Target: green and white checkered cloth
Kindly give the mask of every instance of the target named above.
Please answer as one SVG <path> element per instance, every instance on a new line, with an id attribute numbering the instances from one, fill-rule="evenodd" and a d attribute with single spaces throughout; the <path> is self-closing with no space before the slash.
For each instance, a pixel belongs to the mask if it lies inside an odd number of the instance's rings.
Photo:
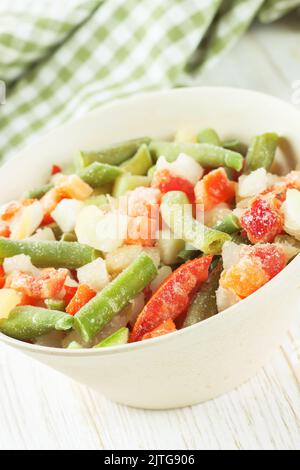
<path id="1" fill-rule="evenodd" d="M 0 0 L 0 80 L 6 82 L 7 92 L 6 104 L 0 106 L 0 159 L 7 159 L 22 146 L 36 139 L 41 133 L 66 121 L 78 117 L 110 100 L 140 91 L 183 85 L 189 74 L 201 73 L 202 68 L 212 66 L 219 57 L 232 46 L 256 18 L 265 23 L 274 21 L 300 6 L 300 0 L 63 0 Z"/>

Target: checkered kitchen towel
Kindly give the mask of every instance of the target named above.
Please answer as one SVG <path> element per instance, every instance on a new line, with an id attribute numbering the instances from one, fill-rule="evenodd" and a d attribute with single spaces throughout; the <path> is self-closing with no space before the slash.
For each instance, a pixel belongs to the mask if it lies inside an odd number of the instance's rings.
<path id="1" fill-rule="evenodd" d="M 0 0 L 0 79 L 6 83 L 7 97 L 5 105 L 0 106 L 0 159 L 6 159 L 20 147 L 34 140 L 41 132 L 81 115 L 109 100 L 143 90 L 171 87 L 183 83 L 183 77 L 190 73 L 199 73 L 202 69 L 214 63 L 240 36 L 248 27 L 255 17 L 265 23 L 274 21 L 300 5 L 300 0 L 63 0 Z"/>

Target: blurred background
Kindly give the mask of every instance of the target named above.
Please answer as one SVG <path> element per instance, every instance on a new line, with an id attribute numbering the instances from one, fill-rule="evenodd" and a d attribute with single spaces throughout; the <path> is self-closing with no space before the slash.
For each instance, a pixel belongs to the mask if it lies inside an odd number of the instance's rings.
<path id="1" fill-rule="evenodd" d="M 6 88 L 6 102 L 0 106 L 0 159 L 7 159 L 21 147 L 38 138 L 41 133 L 68 120 L 76 118 L 110 100 L 141 91 L 170 87 L 200 85 L 223 85 L 251 88 L 273 94 L 296 103 L 297 90 L 300 86 L 299 16 L 300 0 L 163 0 L 64 0 L 0 0 L 0 75 L 2 96 Z"/>

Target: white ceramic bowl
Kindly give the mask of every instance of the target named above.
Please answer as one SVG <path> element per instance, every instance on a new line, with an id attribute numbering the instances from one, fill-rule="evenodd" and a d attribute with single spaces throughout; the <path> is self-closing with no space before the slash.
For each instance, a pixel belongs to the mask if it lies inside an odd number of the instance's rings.
<path id="1" fill-rule="evenodd" d="M 271 354 L 279 345 L 297 313 L 300 283 L 300 257 L 298 256 L 273 280 L 247 299 L 216 316 L 201 323 L 167 336 L 139 343 L 99 350 L 63 350 L 31 345 L 0 335 L 2 342 L 61 372 L 99 391 L 112 400 L 135 407 L 161 409 L 187 406 L 213 398 L 238 386 L 254 375 L 268 360 Z M 167 137 L 183 125 L 196 129 L 213 126 L 225 139 L 236 137 L 247 143 L 252 136 L 267 131 L 276 131 L 287 138 L 287 143 L 283 145 L 284 154 L 278 160 L 282 171 L 295 167 L 300 160 L 300 114 L 291 106 L 272 97 L 245 90 L 221 88 L 192 88 L 144 94 L 113 103 L 48 134 L 36 144 L 24 150 L 0 169 L 0 203 L 19 196 L 23 191 L 44 182 L 53 163 L 66 164 L 79 149 L 92 149 L 121 140 L 146 135 L 157 137 Z"/>

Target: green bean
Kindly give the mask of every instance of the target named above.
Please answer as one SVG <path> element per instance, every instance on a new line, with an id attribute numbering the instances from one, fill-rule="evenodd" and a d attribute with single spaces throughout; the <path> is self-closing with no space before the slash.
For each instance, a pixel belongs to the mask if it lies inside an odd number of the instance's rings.
<path id="1" fill-rule="evenodd" d="M 66 232 L 64 233 L 63 233 L 60 239 L 61 241 L 70 242 L 76 242 L 77 240 L 77 238 L 75 232 Z"/>
<path id="2" fill-rule="evenodd" d="M 134 156 L 130 159 L 121 164 L 121 168 L 126 172 L 130 173 L 133 175 L 147 175 L 148 170 L 150 169 L 153 163 L 149 149 L 147 145 L 143 144 L 138 150 Z"/>
<path id="3" fill-rule="evenodd" d="M 123 170 L 119 167 L 99 162 L 95 162 L 90 165 L 84 168 L 77 173 L 81 178 L 83 180 L 93 188 L 98 188 L 104 185 L 112 182 L 119 176 L 123 173 Z"/>
<path id="4" fill-rule="evenodd" d="M 206 128 L 208 129 L 204 129 L 198 133 L 197 138 L 198 143 L 205 143 L 213 145 L 220 147 L 222 145 L 219 137 L 215 130 L 210 128 Z"/>
<path id="5" fill-rule="evenodd" d="M 246 156 L 246 162 L 245 171 L 250 172 L 260 168 L 270 169 L 274 159 L 277 147 L 279 140 L 278 134 L 274 133 L 266 133 L 259 136 L 255 137 L 252 141 Z"/>
<path id="6" fill-rule="evenodd" d="M 88 341 L 92 338 L 118 313 L 150 283 L 157 274 L 157 269 L 152 259 L 146 253 L 142 253 L 132 264 L 121 273 L 109 284 L 91 300 L 77 312 L 74 318 L 74 325 L 76 329 L 81 335 L 84 341 Z"/>
<path id="7" fill-rule="evenodd" d="M 6 335 L 19 340 L 30 340 L 47 333 L 53 330 L 66 331 L 72 328 L 73 321 L 73 317 L 60 311 L 52 310 L 38 307 L 28 306 L 20 306 L 14 308 L 10 313 L 8 319 L 0 319 L 0 331 Z"/>
<path id="8" fill-rule="evenodd" d="M 192 208 L 186 195 L 180 191 L 173 191 L 164 195 L 162 199 L 161 212 L 163 218 L 173 232 L 176 238 L 181 238 L 195 248 L 207 254 L 219 254 L 225 241 L 231 240 L 231 237 L 227 234 L 207 227 L 192 217 Z"/>
<path id="9" fill-rule="evenodd" d="M 123 327 L 119 329 L 119 330 L 103 340 L 95 346 L 94 347 L 94 348 L 98 348 L 115 346 L 122 345 L 128 343 L 129 335 L 129 329 L 125 327 Z"/>
<path id="10" fill-rule="evenodd" d="M 113 197 L 119 197 L 123 195 L 127 192 L 141 186 L 150 186 L 150 181 L 148 177 L 144 176 L 132 175 L 128 173 L 125 173 L 125 174 L 117 178 L 114 185 L 112 193 Z"/>
<path id="11" fill-rule="evenodd" d="M 188 309 L 187 315 L 184 322 L 183 327 L 187 327 L 197 323 L 217 314 L 216 291 L 218 289 L 220 276 L 222 268 L 221 262 L 213 271 L 211 271 L 206 282 L 201 285 L 199 291 L 198 291 Z"/>
<path id="12" fill-rule="evenodd" d="M 104 206 L 108 204 L 108 200 L 106 195 L 103 194 L 99 195 L 93 195 L 88 198 L 83 202 L 87 205 L 94 205 L 100 208 L 100 207 Z"/>
<path id="13" fill-rule="evenodd" d="M 204 143 L 202 144 L 184 144 L 161 141 L 153 141 L 150 145 L 150 149 L 151 153 L 155 159 L 163 155 L 169 162 L 175 161 L 181 152 L 188 155 L 195 159 L 202 167 L 213 168 L 223 166 L 229 167 L 234 169 L 240 171 L 243 165 L 243 158 L 241 154 L 213 145 Z"/>
<path id="14" fill-rule="evenodd" d="M 240 245 L 242 244 L 251 245 L 251 243 L 248 238 L 244 236 L 240 233 L 233 233 L 231 236 L 231 241 L 235 243 Z"/>
<path id="15" fill-rule="evenodd" d="M 151 180 L 153 179 L 154 174 L 156 170 L 156 165 L 154 165 L 150 168 L 149 169 L 147 173 L 148 178 Z"/>
<path id="16" fill-rule="evenodd" d="M 225 217 L 225 218 L 216 224 L 213 228 L 222 232 L 224 232 L 231 235 L 232 234 L 238 232 L 241 228 L 238 217 L 237 218 L 234 214 L 230 214 L 226 216 Z"/>
<path id="17" fill-rule="evenodd" d="M 48 309 L 53 310 L 61 311 L 65 311 L 66 306 L 66 302 L 63 300 L 51 298 L 47 298 L 49 299 L 45 299 L 45 305 L 46 305 Z"/>
<path id="18" fill-rule="evenodd" d="M 76 160 L 76 164 L 77 168 L 85 167 L 96 161 L 101 163 L 105 163 L 113 165 L 118 165 L 122 163 L 130 158 L 134 156 L 134 155 L 142 144 L 150 144 L 151 139 L 147 137 L 141 137 L 143 138 L 134 139 L 114 144 L 103 148 L 96 151 L 83 151 L 78 154 Z"/>
<path id="19" fill-rule="evenodd" d="M 200 252 L 199 250 L 183 249 L 178 254 L 177 258 L 182 261 L 188 261 L 200 256 Z"/>
<path id="20" fill-rule="evenodd" d="M 49 183 L 29 191 L 25 192 L 23 196 L 24 198 L 33 199 L 40 199 L 50 190 L 55 186 L 51 183 Z"/>
<path id="21" fill-rule="evenodd" d="M 49 223 L 46 227 L 51 229 L 53 232 L 56 240 L 60 240 L 62 236 L 63 233 L 61 229 L 56 222 Z"/>
<path id="22" fill-rule="evenodd" d="M 18 241 L 1 237 L 0 238 L 0 259 L 2 259 L 20 254 L 24 254 L 30 256 L 33 264 L 38 267 L 48 267 L 50 266 L 56 268 L 62 267 L 70 269 L 76 269 L 84 265 L 89 263 L 98 257 L 96 250 L 88 246 L 76 242 L 50 241 L 28 241 L 30 240 Z"/>
<path id="23" fill-rule="evenodd" d="M 242 153 L 241 150 L 243 146 L 242 146 L 241 142 L 237 139 L 230 139 L 232 140 L 227 140 L 222 143 L 222 146 L 227 149 L 237 152 Z"/>

